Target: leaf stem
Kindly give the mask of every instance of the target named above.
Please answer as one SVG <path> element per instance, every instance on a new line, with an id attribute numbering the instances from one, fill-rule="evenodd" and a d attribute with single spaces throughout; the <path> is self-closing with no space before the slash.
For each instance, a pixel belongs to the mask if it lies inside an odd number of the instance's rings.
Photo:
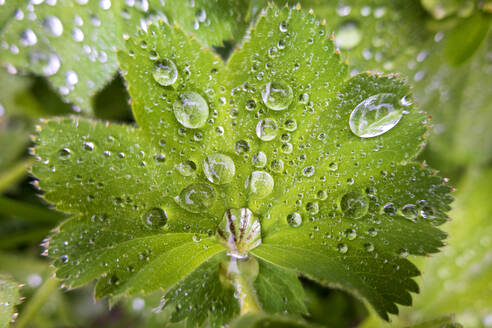
<path id="1" fill-rule="evenodd" d="M 230 257 L 229 264 L 229 271 L 232 275 L 234 288 L 235 288 L 235 296 L 239 299 L 240 307 L 240 314 L 261 312 L 261 307 L 257 299 L 253 284 L 255 277 L 256 279 L 257 274 L 252 273 L 251 267 L 257 266 L 257 261 L 253 258 L 246 260 L 238 259 L 234 257 Z"/>
<path id="2" fill-rule="evenodd" d="M 46 302 L 46 301 L 59 286 L 59 281 L 53 277 L 49 277 L 29 300 L 21 314 L 16 324 L 16 328 L 23 328 L 28 325 L 33 317 L 38 311 Z"/>

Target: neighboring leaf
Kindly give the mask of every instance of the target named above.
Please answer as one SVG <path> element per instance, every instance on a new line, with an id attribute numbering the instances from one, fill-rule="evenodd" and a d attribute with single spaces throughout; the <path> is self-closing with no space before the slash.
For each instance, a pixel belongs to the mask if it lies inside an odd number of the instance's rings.
<path id="1" fill-rule="evenodd" d="M 484 41 L 488 34 L 492 23 L 492 16 L 478 12 L 476 14 L 466 19 L 454 28 L 450 33 L 446 41 L 446 46 L 444 51 L 446 56 L 452 65 L 457 65 L 461 64 L 474 55 Z"/>
<path id="2" fill-rule="evenodd" d="M 0 36 L 5 46 L 0 49 L 3 64 L 11 64 L 22 70 L 46 76 L 63 97 L 75 104 L 74 110 L 90 112 L 90 97 L 108 81 L 116 71 L 117 65 L 114 49 L 122 46 L 122 28 L 123 22 L 121 18 L 119 1 L 78 1 L 60 0 L 54 5 L 48 2 L 37 4 L 31 3 L 19 9 L 22 15 L 18 15 L 18 19 L 10 20 Z"/>
<path id="3" fill-rule="evenodd" d="M 15 320 L 17 314 L 13 312 L 15 312 L 15 307 L 19 302 L 20 304 L 19 286 L 17 283 L 5 277 L 0 276 L 0 327 L 5 328 L 9 326 L 11 321 Z"/>
<path id="4" fill-rule="evenodd" d="M 260 328 L 264 327 L 287 328 L 306 328 L 310 327 L 314 328 L 319 326 L 309 323 L 303 321 L 296 318 L 290 318 L 286 316 L 270 316 L 262 314 L 248 314 L 238 318 L 231 324 L 231 328 Z"/>
<path id="5" fill-rule="evenodd" d="M 183 319 L 178 304 L 188 312 L 187 325 L 196 326 L 204 320 L 202 294 L 221 304 L 230 296 L 217 281 L 200 288 L 197 284 L 201 272 L 220 276 L 219 256 L 229 253 L 226 275 L 240 298 L 221 314 L 208 314 L 209 324 L 216 327 L 230 319 L 238 302 L 241 312 L 253 311 L 304 313 L 302 289 L 295 276 L 299 273 L 369 300 L 383 318 L 397 311 L 396 303 L 409 305 L 418 287 L 412 279 L 420 273 L 405 257 L 409 254 L 423 255 L 437 251 L 446 235 L 435 227 L 445 221 L 450 189 L 433 172 L 410 162 L 423 146 L 428 118 L 411 104 L 410 88 L 396 77 L 362 74 L 346 79 L 347 66 L 342 63 L 325 27 L 314 16 L 295 9 L 273 7 L 264 12 L 242 47 L 234 53 L 226 64 L 176 27 L 153 24 L 126 43 L 128 52 L 119 52 L 119 61 L 128 86 L 138 128 L 93 122 L 76 118 L 44 121 L 38 128 L 35 152 L 38 161 L 32 169 L 47 200 L 74 216 L 63 224 L 47 243 L 49 255 L 54 258 L 58 276 L 73 288 L 97 278 L 96 297 L 167 290 L 166 301 L 176 307 L 175 320 Z M 368 120 L 371 136 L 362 138 L 352 132 L 354 124 L 363 130 Z M 198 297 L 184 298 L 183 290 L 193 291 Z M 251 249 L 249 262 L 242 260 Z M 282 295 L 271 291 L 282 288 Z"/>
<path id="6" fill-rule="evenodd" d="M 490 220 L 492 191 L 490 187 L 492 176 L 491 169 L 483 171 L 471 170 L 465 177 L 460 187 L 454 207 L 451 213 L 454 219 L 445 229 L 450 234 L 449 245 L 442 253 L 421 264 L 422 271 L 426 272 L 422 287 L 423 293 L 416 300 L 413 312 L 405 313 L 405 317 L 421 319 L 428 318 L 449 313 L 456 313 L 457 321 L 468 327 L 482 327 L 482 319 L 492 313 L 492 303 L 490 296 L 492 289 L 490 278 L 492 274 L 492 224 Z"/>

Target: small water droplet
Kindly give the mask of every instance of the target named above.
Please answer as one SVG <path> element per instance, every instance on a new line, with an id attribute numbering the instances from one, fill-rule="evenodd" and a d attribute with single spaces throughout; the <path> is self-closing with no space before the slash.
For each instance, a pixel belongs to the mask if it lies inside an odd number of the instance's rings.
<path id="1" fill-rule="evenodd" d="M 306 211 L 311 215 L 316 215 L 319 211 L 319 204 L 316 202 L 308 202 L 306 205 Z"/>
<path id="2" fill-rule="evenodd" d="M 78 42 L 82 42 L 84 39 L 84 34 L 81 29 L 80 29 L 76 27 L 72 30 L 72 36 L 74 40 L 74 41 Z"/>
<path id="3" fill-rule="evenodd" d="M 209 108 L 207 103 L 202 96 L 195 92 L 183 92 L 175 102 L 173 106 L 174 115 L 178 121 L 184 126 L 188 128 L 194 129 L 203 126 L 206 122 L 209 115 Z"/>
<path id="4" fill-rule="evenodd" d="M 303 170 L 302 172 L 305 177 L 310 177 L 314 175 L 315 171 L 315 170 L 314 166 L 306 166 Z"/>
<path id="5" fill-rule="evenodd" d="M 276 173 L 279 173 L 283 172 L 284 168 L 284 163 L 283 161 L 279 159 L 275 159 L 270 163 L 270 167 L 272 171 Z"/>
<path id="6" fill-rule="evenodd" d="M 295 119 L 289 119 L 284 122 L 284 129 L 291 132 L 295 131 L 297 128 L 297 123 Z"/>
<path id="7" fill-rule="evenodd" d="M 54 36 L 61 36 L 63 32 L 63 26 L 59 18 L 58 18 L 54 16 L 48 16 L 44 21 L 43 25 L 48 31 L 50 33 Z"/>
<path id="8" fill-rule="evenodd" d="M 383 206 L 383 210 L 385 214 L 392 216 L 396 214 L 397 210 L 396 206 L 392 203 L 388 203 Z"/>
<path id="9" fill-rule="evenodd" d="M 288 22 L 286 21 L 282 21 L 279 25 L 279 27 L 280 31 L 284 33 L 287 32 L 288 28 Z"/>
<path id="10" fill-rule="evenodd" d="M 65 160 L 70 158 L 71 153 L 70 149 L 66 148 L 65 148 L 58 150 L 58 155 L 60 159 Z"/>
<path id="11" fill-rule="evenodd" d="M 289 84 L 281 80 L 277 81 L 273 81 L 266 84 L 261 88 L 261 94 L 263 102 L 268 108 L 277 111 L 279 111 L 287 109 L 291 103 L 293 99 L 293 93 L 292 89 Z"/>
<path id="12" fill-rule="evenodd" d="M 277 124 L 275 120 L 270 118 L 266 118 L 259 121 L 256 127 L 256 133 L 258 137 L 259 138 L 264 141 L 269 141 L 274 139 L 278 134 L 278 128 Z"/>
<path id="13" fill-rule="evenodd" d="M 335 34 L 335 38 L 336 46 L 342 49 L 351 49 L 358 45 L 362 38 L 362 34 L 359 27 L 358 23 L 355 21 L 347 21 L 342 23 Z"/>
<path id="14" fill-rule="evenodd" d="M 27 29 L 23 32 L 22 32 L 20 41 L 21 45 L 26 46 L 31 46 L 36 44 L 38 39 L 37 38 L 36 34 L 30 29 Z"/>
<path id="15" fill-rule="evenodd" d="M 185 187 L 181 192 L 179 196 L 175 199 L 180 206 L 186 210 L 193 213 L 198 213 L 206 211 L 212 204 L 216 196 L 214 189 L 208 184 L 204 183 L 194 183 Z"/>
<path id="16" fill-rule="evenodd" d="M 351 229 L 347 229 L 344 234 L 345 234 L 345 237 L 349 240 L 355 240 L 357 237 L 357 232 L 353 229 L 349 228 Z"/>
<path id="17" fill-rule="evenodd" d="M 403 216 L 407 219 L 411 221 L 416 222 L 416 221 L 418 214 L 418 208 L 416 205 L 412 204 L 407 204 L 403 206 L 401 210 Z"/>
<path id="18" fill-rule="evenodd" d="M 94 143 L 90 142 L 84 142 L 83 145 L 84 149 L 88 151 L 93 151 L 95 147 Z"/>
<path id="19" fill-rule="evenodd" d="M 267 158 L 266 154 L 260 151 L 260 152 L 257 153 L 253 155 L 252 159 L 252 163 L 255 168 L 264 168 L 267 162 Z"/>
<path id="20" fill-rule="evenodd" d="M 165 58 L 155 62 L 152 74 L 156 82 L 163 86 L 168 86 L 174 84 L 177 79 L 178 75 L 178 71 L 176 66 L 173 61 Z"/>
<path id="21" fill-rule="evenodd" d="M 180 163 L 175 166 L 176 170 L 183 176 L 188 177 L 186 176 L 191 176 L 196 170 L 197 166 L 196 166 L 195 162 L 191 161 L 192 160 L 188 160 Z"/>
<path id="22" fill-rule="evenodd" d="M 339 243 L 341 244 L 338 244 L 337 249 L 339 253 L 343 254 L 347 253 L 348 249 L 348 248 L 347 244 L 343 243 Z"/>
<path id="23" fill-rule="evenodd" d="M 243 140 L 240 140 L 236 142 L 234 147 L 236 152 L 239 154 L 247 153 L 250 149 L 250 147 L 247 141 Z"/>
<path id="24" fill-rule="evenodd" d="M 203 170 L 207 179 L 211 182 L 215 184 L 225 184 L 231 182 L 235 174 L 235 167 L 234 162 L 229 156 L 222 154 L 212 154 L 207 156 L 203 163 Z"/>
<path id="25" fill-rule="evenodd" d="M 402 117 L 402 112 L 400 108 L 399 101 L 394 94 L 386 93 L 381 93 L 367 98 L 355 107 L 350 116 L 349 121 L 349 125 L 352 132 L 356 135 L 362 138 L 369 138 L 378 136 L 386 132 L 395 127 Z"/>
<path id="26" fill-rule="evenodd" d="M 66 81 L 67 85 L 72 86 L 73 86 L 77 84 L 79 80 L 78 81 L 78 76 L 74 71 L 70 70 L 66 72 Z"/>
<path id="27" fill-rule="evenodd" d="M 345 216 L 350 218 L 357 219 L 363 216 L 368 212 L 369 202 L 365 196 L 358 192 L 347 192 L 342 198 L 340 204 L 341 209 Z"/>
<path id="28" fill-rule="evenodd" d="M 369 252 L 373 252 L 375 247 L 374 246 L 371 242 L 366 242 L 365 244 L 364 242 L 364 247 L 365 251 Z"/>
<path id="29" fill-rule="evenodd" d="M 268 173 L 264 171 L 253 171 L 246 181 L 246 187 L 251 198 L 258 199 L 262 199 L 266 197 L 272 193 L 274 186 L 274 180 L 272 176 Z"/>
<path id="30" fill-rule="evenodd" d="M 295 212 L 292 213 L 288 215 L 287 216 L 287 222 L 290 226 L 295 228 L 300 226 L 302 223 L 302 217 L 299 213 Z"/>
<path id="31" fill-rule="evenodd" d="M 168 218 L 166 213 L 163 209 L 159 208 L 153 208 L 144 213 L 144 214 L 142 218 L 143 220 L 144 225 L 150 228 L 154 229 L 158 229 L 164 226 L 167 222 Z"/>

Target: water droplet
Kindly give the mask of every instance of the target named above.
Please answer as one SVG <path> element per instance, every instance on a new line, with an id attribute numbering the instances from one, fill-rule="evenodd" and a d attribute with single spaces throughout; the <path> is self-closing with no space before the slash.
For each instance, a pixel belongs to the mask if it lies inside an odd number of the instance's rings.
<path id="1" fill-rule="evenodd" d="M 282 160 L 276 159 L 277 160 L 273 160 L 270 164 L 270 167 L 272 171 L 276 173 L 280 173 L 283 172 L 284 168 L 284 163 Z"/>
<path id="2" fill-rule="evenodd" d="M 206 211 L 212 204 L 216 196 L 214 189 L 208 184 L 204 183 L 194 183 L 187 186 L 183 189 L 178 197 L 176 197 L 176 200 L 179 205 L 186 210 L 193 213 L 198 213 Z"/>
<path id="3" fill-rule="evenodd" d="M 248 152 L 250 149 L 250 147 L 247 141 L 243 140 L 240 140 L 236 142 L 234 147 L 236 152 L 239 154 L 242 154 Z"/>
<path id="4" fill-rule="evenodd" d="M 61 36 L 63 32 L 63 26 L 61 22 L 58 17 L 52 16 L 50 16 L 45 19 L 43 24 L 44 26 L 48 31 L 50 33 L 54 36 Z"/>
<path id="5" fill-rule="evenodd" d="M 176 66 L 173 61 L 165 58 L 155 62 L 153 70 L 153 77 L 157 83 L 163 86 L 168 86 L 174 84 L 177 79 L 178 75 L 178 71 Z"/>
<path id="6" fill-rule="evenodd" d="M 284 33 L 287 32 L 288 28 L 288 22 L 286 21 L 282 21 L 279 25 L 279 27 L 280 31 Z"/>
<path id="7" fill-rule="evenodd" d="M 227 254 L 236 258 L 245 259 L 250 251 L 257 247 L 261 244 L 261 227 L 260 222 L 256 216 L 247 208 L 238 208 L 236 209 L 228 209 L 225 213 L 221 222 L 218 227 L 217 233 L 219 241 L 227 248 L 228 252 Z"/>
<path id="8" fill-rule="evenodd" d="M 111 1 L 109 0 L 100 0 L 99 3 L 100 7 L 104 10 L 107 10 L 111 8 Z"/>
<path id="9" fill-rule="evenodd" d="M 90 142 L 84 142 L 83 145 L 84 149 L 88 151 L 93 151 L 95 147 L 94 143 Z"/>
<path id="10" fill-rule="evenodd" d="M 335 38 L 336 46 L 342 49 L 351 49 L 358 45 L 362 38 L 362 34 L 359 27 L 358 23 L 354 21 L 347 21 L 342 23 L 335 34 Z"/>
<path id="11" fill-rule="evenodd" d="M 143 220 L 144 225 L 150 228 L 154 229 L 158 229 L 164 226 L 167 222 L 168 217 L 166 213 L 163 209 L 159 208 L 152 208 L 145 213 L 142 218 Z"/>
<path id="12" fill-rule="evenodd" d="M 333 162 L 329 164 L 329 170 L 332 171 L 337 171 L 338 169 L 338 164 L 335 162 Z"/>
<path id="13" fill-rule="evenodd" d="M 72 31 L 72 36 L 74 40 L 74 41 L 78 42 L 82 42 L 84 39 L 84 33 L 79 28 L 75 27 Z"/>
<path id="14" fill-rule="evenodd" d="M 318 191 L 317 195 L 318 199 L 322 200 L 326 200 L 328 196 L 327 192 L 323 190 L 319 190 L 321 191 Z"/>
<path id="15" fill-rule="evenodd" d="M 363 216 L 368 212 L 369 202 L 365 196 L 358 192 L 347 192 L 342 198 L 340 204 L 341 209 L 345 216 L 350 218 L 357 219 Z"/>
<path id="16" fill-rule="evenodd" d="M 187 160 L 176 165 L 175 167 L 181 175 L 187 177 L 187 176 L 191 176 L 196 170 L 197 166 L 196 166 L 195 162 L 191 161 L 192 160 Z"/>
<path id="17" fill-rule="evenodd" d="M 165 154 L 162 153 L 154 155 L 154 160 L 158 163 L 164 163 L 166 159 L 166 158 Z"/>
<path id="18" fill-rule="evenodd" d="M 409 254 L 408 250 L 403 248 L 404 249 L 400 249 L 398 253 L 399 253 L 399 256 L 403 258 L 407 258 Z"/>
<path id="19" fill-rule="evenodd" d="M 366 242 L 365 244 L 364 242 L 364 247 L 365 251 L 369 252 L 373 252 L 375 247 L 374 246 L 371 242 Z"/>
<path id="20" fill-rule="evenodd" d="M 65 148 L 58 150 L 58 155 L 60 159 L 65 160 L 70 158 L 71 153 L 70 149 L 66 148 Z"/>
<path id="21" fill-rule="evenodd" d="M 416 205 L 412 204 L 407 204 L 403 206 L 401 210 L 402 214 L 405 218 L 414 222 L 416 222 L 416 221 L 418 214 L 418 208 Z"/>
<path id="22" fill-rule="evenodd" d="M 233 160 L 229 156 L 222 154 L 212 154 L 207 156 L 203 163 L 203 170 L 207 179 L 211 182 L 215 184 L 225 184 L 231 182 L 235 174 L 235 166 Z"/>
<path id="23" fill-rule="evenodd" d="M 400 120 L 402 116 L 402 112 L 399 107 L 399 101 L 393 94 L 387 93 L 381 93 L 367 98 L 355 107 L 350 116 L 349 121 L 349 125 L 352 132 L 359 137 L 365 138 L 376 137 L 392 129 Z"/>
<path id="24" fill-rule="evenodd" d="M 348 247 L 345 243 L 341 243 L 340 244 L 339 243 L 337 247 L 338 253 L 339 251 L 342 255 L 343 254 L 347 253 L 348 249 Z"/>
<path id="25" fill-rule="evenodd" d="M 31 46 L 36 44 L 38 39 L 37 38 L 36 34 L 30 29 L 27 29 L 23 32 L 22 32 L 20 41 L 21 45 L 26 46 Z"/>
<path id="26" fill-rule="evenodd" d="M 310 177 L 314 175 L 315 171 L 315 170 L 314 166 L 306 166 L 303 170 L 303 172 L 302 170 L 304 176 L 306 177 Z"/>
<path id="27" fill-rule="evenodd" d="M 203 126 L 206 122 L 209 115 L 209 108 L 207 103 L 202 96 L 195 92 L 185 92 L 180 95 L 178 100 L 176 100 L 173 106 L 174 114 L 177 120 L 184 126 L 188 128 L 194 129 Z"/>
<path id="28" fill-rule="evenodd" d="M 295 119 L 289 119 L 284 122 L 284 129 L 291 132 L 295 131 L 297 128 L 297 123 Z"/>
<path id="29" fill-rule="evenodd" d="M 319 204 L 316 202 L 308 202 L 306 205 L 306 210 L 310 215 L 314 215 L 318 213 L 319 211 Z"/>
<path id="30" fill-rule="evenodd" d="M 347 229 L 344 234 L 345 234 L 345 237 L 349 240 L 355 240 L 357 237 L 357 232 L 353 229 Z"/>
<path id="31" fill-rule="evenodd" d="M 73 86 L 77 84 L 79 80 L 78 81 L 78 76 L 74 71 L 70 70 L 66 72 L 66 81 L 67 85 L 72 86 Z"/>
<path id="32" fill-rule="evenodd" d="M 302 217 L 299 213 L 295 212 L 292 213 L 288 215 L 287 216 L 287 222 L 290 226 L 295 228 L 300 226 L 302 223 Z"/>
<path id="33" fill-rule="evenodd" d="M 251 198 L 262 199 L 266 197 L 272 193 L 274 186 L 274 180 L 272 176 L 268 173 L 264 171 L 253 171 L 246 181 L 246 187 L 248 191 Z"/>
<path id="34" fill-rule="evenodd" d="M 293 99 L 293 92 L 291 87 L 285 82 L 280 80 L 278 81 L 273 81 L 266 84 L 262 87 L 261 92 L 262 99 L 265 105 L 270 109 L 277 111 L 279 111 L 287 109 L 291 103 Z"/>
<path id="35" fill-rule="evenodd" d="M 256 127 L 256 133 L 258 137 L 259 138 L 264 141 L 268 141 L 272 140 L 277 136 L 278 132 L 278 127 L 276 121 L 270 118 L 266 118 L 259 121 Z"/>
<path id="36" fill-rule="evenodd" d="M 260 151 L 260 152 L 257 153 L 253 155 L 252 162 L 253 166 L 256 168 L 264 168 L 267 162 L 267 158 L 266 154 Z"/>
<path id="37" fill-rule="evenodd" d="M 396 214 L 397 210 L 396 206 L 392 203 L 388 203 L 383 206 L 383 210 L 385 214 L 392 216 Z"/>

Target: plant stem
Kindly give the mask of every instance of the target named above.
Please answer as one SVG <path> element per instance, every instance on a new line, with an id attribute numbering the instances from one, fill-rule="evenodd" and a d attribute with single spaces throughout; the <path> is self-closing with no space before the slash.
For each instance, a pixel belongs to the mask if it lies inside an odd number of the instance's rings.
<path id="1" fill-rule="evenodd" d="M 261 308 L 258 302 L 254 288 L 253 283 L 258 273 L 254 274 L 255 270 L 251 270 L 251 267 L 257 267 L 257 263 L 254 257 L 245 261 L 231 257 L 229 261 L 229 271 L 232 276 L 236 295 L 239 299 L 240 307 L 240 313 L 241 315 L 252 312 L 261 312 Z"/>
<path id="2" fill-rule="evenodd" d="M 23 328 L 31 321 L 33 317 L 38 311 L 46 301 L 59 286 L 59 281 L 53 277 L 49 277 L 29 300 L 21 314 L 16 324 L 16 328 Z"/>

